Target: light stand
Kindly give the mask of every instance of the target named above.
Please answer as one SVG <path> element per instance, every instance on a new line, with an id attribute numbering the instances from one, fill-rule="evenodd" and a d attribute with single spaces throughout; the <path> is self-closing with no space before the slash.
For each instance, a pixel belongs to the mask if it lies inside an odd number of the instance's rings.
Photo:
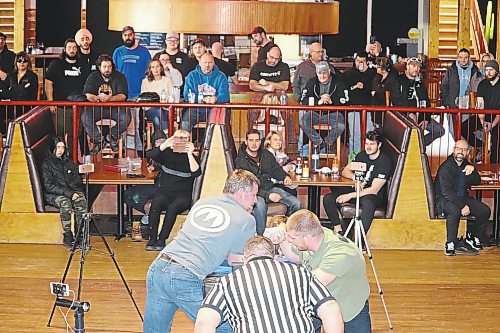
<path id="1" fill-rule="evenodd" d="M 368 256 L 377 286 L 379 295 L 381 299 L 389 326 L 392 331 L 393 328 L 384 298 L 383 293 L 376 271 L 371 251 L 367 241 L 366 233 L 363 226 L 360 216 L 360 190 L 361 186 L 360 184 L 363 177 L 363 172 L 359 171 L 354 171 L 355 176 L 356 190 L 356 197 L 355 216 L 351 221 L 344 234 L 347 236 L 354 225 L 354 242 L 356 246 L 357 246 L 361 253 L 363 253 L 363 243 L 365 244 L 367 257 Z"/>
<path id="2" fill-rule="evenodd" d="M 87 302 L 81 302 L 80 298 L 82 286 L 84 264 L 88 251 L 92 249 L 90 242 L 90 224 L 91 222 L 104 244 L 108 254 L 111 258 L 138 314 L 142 322 L 143 318 L 137 304 L 116 260 L 114 254 L 105 238 L 98 228 L 89 212 L 88 201 L 87 202 L 86 213 L 82 215 L 82 220 L 78 228 L 74 243 L 70 251 L 70 254 L 67 262 L 66 267 L 60 282 L 64 283 L 66 279 L 73 257 L 78 248 L 78 241 L 81 236 L 81 250 L 78 285 L 78 288 L 76 296 L 76 300 L 70 300 L 61 298 L 57 295 L 48 321 L 47 326 L 50 327 L 56 306 L 66 307 L 74 311 L 75 323 L 75 332 L 80 333 L 85 333 L 84 322 L 84 313 L 89 311 L 91 305 Z M 89 175 L 93 170 L 93 165 L 91 165 L 91 170 L 84 168 L 89 165 L 80 165 L 80 173 L 85 173 L 86 188 L 85 186 L 86 198 L 88 198 L 89 188 Z M 105 255 L 105 251 L 95 250 Z"/>

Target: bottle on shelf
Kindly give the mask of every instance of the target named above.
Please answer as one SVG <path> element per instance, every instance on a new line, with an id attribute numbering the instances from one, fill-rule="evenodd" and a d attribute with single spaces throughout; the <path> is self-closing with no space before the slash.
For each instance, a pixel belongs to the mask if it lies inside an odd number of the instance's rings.
<path id="1" fill-rule="evenodd" d="M 335 181 L 336 180 L 340 179 L 340 173 L 339 162 L 337 157 L 335 153 L 333 156 L 332 166 L 331 171 L 332 169 L 332 177 Z"/>
<path id="2" fill-rule="evenodd" d="M 287 98 L 286 94 L 284 90 L 282 90 L 280 94 L 280 98 L 279 100 L 281 105 L 285 105 L 287 104 L 286 101 L 287 103 Z"/>
<path id="3" fill-rule="evenodd" d="M 163 89 L 160 94 L 160 102 L 163 103 L 167 103 L 167 101 L 168 97 L 166 92 L 165 89 Z"/>
<path id="4" fill-rule="evenodd" d="M 309 165 L 307 160 L 304 160 L 304 164 L 303 168 L 302 177 L 300 178 L 309 178 L 310 174 L 310 172 Z"/>

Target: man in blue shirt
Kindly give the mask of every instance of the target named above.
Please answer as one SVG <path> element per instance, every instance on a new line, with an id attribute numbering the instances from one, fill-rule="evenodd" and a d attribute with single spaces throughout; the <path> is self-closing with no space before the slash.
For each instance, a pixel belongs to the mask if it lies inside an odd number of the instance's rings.
<path id="1" fill-rule="evenodd" d="M 113 61 L 116 66 L 116 70 L 124 74 L 127 79 L 128 83 L 129 99 L 134 99 L 139 96 L 141 89 L 141 84 L 145 74 L 148 64 L 151 60 L 151 56 L 147 48 L 138 44 L 135 38 L 135 33 L 134 28 L 130 26 L 125 26 L 122 31 L 122 35 L 123 45 L 115 49 L 113 53 Z"/>

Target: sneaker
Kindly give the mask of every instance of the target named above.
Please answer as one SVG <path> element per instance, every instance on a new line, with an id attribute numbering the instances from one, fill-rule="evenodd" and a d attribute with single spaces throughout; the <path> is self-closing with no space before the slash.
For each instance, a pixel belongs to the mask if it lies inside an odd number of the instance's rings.
<path id="1" fill-rule="evenodd" d="M 148 225 L 149 223 L 149 215 L 144 215 L 141 219 L 141 223 L 144 225 Z"/>
<path id="2" fill-rule="evenodd" d="M 145 250 L 148 251 L 155 251 L 156 243 L 156 239 L 151 239 L 151 241 L 150 239 L 145 247 Z"/>
<path id="3" fill-rule="evenodd" d="M 158 241 L 154 247 L 155 252 L 156 251 L 160 251 L 164 249 L 163 248 L 165 247 L 165 241 L 159 240 Z"/>
<path id="4" fill-rule="evenodd" d="M 143 238 L 142 237 L 140 225 L 140 223 L 139 221 L 135 221 L 132 223 L 131 234 L 131 238 L 133 242 L 142 242 Z"/>
<path id="5" fill-rule="evenodd" d="M 63 245 L 68 248 L 72 248 L 73 242 L 74 242 L 74 238 L 72 232 L 64 232 L 63 237 Z"/>
<path id="6" fill-rule="evenodd" d="M 91 152 L 93 154 L 91 155 L 95 155 L 99 154 L 102 148 L 101 149 L 101 144 L 99 143 L 94 143 L 94 146 Z"/>
<path id="7" fill-rule="evenodd" d="M 475 255 L 479 254 L 479 250 L 473 248 L 461 237 L 457 243 L 456 249 L 455 250 L 457 254 L 471 255 Z"/>
<path id="8" fill-rule="evenodd" d="M 479 250 L 483 249 L 483 246 L 480 241 L 478 237 L 472 236 L 471 232 L 466 234 L 465 242 L 473 248 L 477 250 Z"/>

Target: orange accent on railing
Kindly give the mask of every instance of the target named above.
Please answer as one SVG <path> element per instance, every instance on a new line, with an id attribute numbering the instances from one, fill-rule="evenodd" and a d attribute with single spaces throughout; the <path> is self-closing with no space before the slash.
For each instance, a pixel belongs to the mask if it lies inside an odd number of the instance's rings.
<path id="1" fill-rule="evenodd" d="M 485 34 L 481 15 L 479 7 L 478 0 L 470 0 L 471 23 L 476 42 L 476 48 L 480 54 L 487 52 L 489 52 L 488 45 Z"/>

